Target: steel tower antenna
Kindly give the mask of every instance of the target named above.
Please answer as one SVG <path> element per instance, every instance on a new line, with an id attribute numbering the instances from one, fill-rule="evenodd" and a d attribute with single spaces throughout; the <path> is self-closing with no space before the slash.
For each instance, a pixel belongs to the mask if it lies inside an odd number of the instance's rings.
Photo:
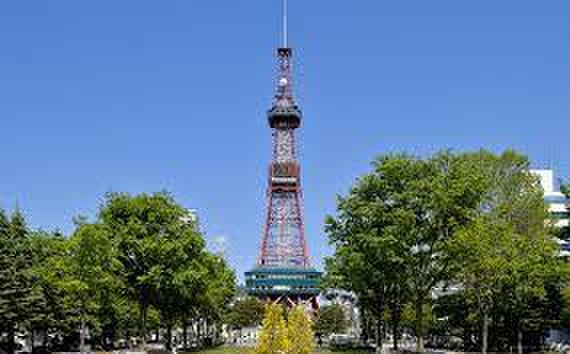
<path id="1" fill-rule="evenodd" d="M 288 35 L 288 0 L 281 0 L 282 8 L 282 47 L 277 49 L 277 84 L 273 103 L 268 112 L 268 121 L 272 136 L 272 159 L 268 167 L 269 172 L 266 196 L 265 222 L 260 250 L 256 266 L 253 270 L 245 273 L 248 294 L 273 301 L 284 301 L 288 304 L 309 300 L 316 307 L 316 297 L 320 291 L 318 285 L 322 274 L 312 267 L 305 234 L 304 215 L 302 206 L 301 165 L 297 154 L 296 132 L 302 122 L 302 111 L 296 103 L 293 92 L 293 50 L 290 46 Z"/>
<path id="2" fill-rule="evenodd" d="M 288 0 L 283 0 L 283 48 L 288 48 Z"/>

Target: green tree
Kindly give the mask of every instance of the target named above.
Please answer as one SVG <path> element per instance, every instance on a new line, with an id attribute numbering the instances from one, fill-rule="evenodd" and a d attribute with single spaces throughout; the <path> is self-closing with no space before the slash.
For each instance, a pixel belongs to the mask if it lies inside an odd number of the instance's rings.
<path id="1" fill-rule="evenodd" d="M 561 186 L 561 190 L 564 195 L 565 195 L 567 200 L 566 207 L 567 212 L 566 215 L 567 218 L 570 218 L 570 184 L 566 183 L 562 183 Z M 557 230 L 557 237 L 563 240 L 570 241 L 570 225 L 566 225 Z"/>
<path id="2" fill-rule="evenodd" d="M 264 306 L 257 298 L 251 297 L 246 297 L 246 298 L 235 302 L 229 311 L 226 317 L 226 324 L 233 329 L 241 329 L 247 327 L 256 326 L 262 324 L 264 313 Z"/>
<path id="3" fill-rule="evenodd" d="M 231 301 L 233 300 L 236 292 L 236 284 L 235 273 L 221 256 L 215 255 L 208 253 L 204 261 L 206 272 L 203 276 L 206 288 L 202 295 L 198 300 L 199 308 L 201 309 L 200 313 L 210 329 L 213 329 L 213 335 L 216 336 L 220 333 L 220 326 L 229 310 Z"/>
<path id="4" fill-rule="evenodd" d="M 506 333 L 497 329 L 501 320 L 509 323 L 507 333 L 513 327 L 516 337 L 516 342 L 520 352 L 523 345 L 522 332 L 534 330 L 543 331 L 545 322 L 551 320 L 546 311 L 548 306 L 547 287 L 552 287 L 553 282 L 561 278 L 560 265 L 555 256 L 555 248 L 547 222 L 548 216 L 542 190 L 537 180 L 530 172 L 528 159 L 510 150 L 499 156 L 483 152 L 472 156 L 477 163 L 472 168 L 473 174 L 478 176 L 484 189 L 475 220 L 465 226 L 455 235 L 450 252 L 455 257 L 456 277 L 468 308 L 474 310 L 470 318 L 476 317 L 480 324 L 480 349 L 485 353 L 489 348 L 489 326 L 494 325 L 496 333 Z M 495 350 L 506 350 L 513 340 L 508 336 L 495 335 Z M 508 347 L 502 346 L 501 342 L 506 342 Z"/>
<path id="5" fill-rule="evenodd" d="M 545 216 L 540 224 L 538 220 L 532 221 L 525 216 L 523 224 L 530 223 L 522 228 L 519 219 L 516 226 L 517 230 L 515 234 L 516 244 L 512 251 L 508 282 L 505 288 L 513 305 L 512 312 L 517 335 L 517 346 L 519 354 L 523 353 L 523 336 L 525 332 L 529 332 L 549 319 L 543 317 L 543 307 L 546 300 L 546 286 L 550 278 L 554 276 L 557 269 L 555 256 L 556 246 L 545 231 L 540 230 L 544 228 Z M 526 226 L 530 228 L 525 230 Z"/>
<path id="6" fill-rule="evenodd" d="M 568 198 L 570 198 L 570 185 L 565 183 L 562 183 L 561 186 L 561 190 L 564 195 Z"/>
<path id="7" fill-rule="evenodd" d="M 161 276 L 157 288 L 157 296 L 154 304 L 160 316 L 161 323 L 166 329 L 166 348 L 171 351 L 173 347 L 173 331 L 177 325 L 184 322 L 185 316 L 190 315 L 199 308 L 203 308 L 205 305 L 208 280 L 206 276 L 208 272 L 206 262 L 208 256 L 204 249 L 200 253 L 190 254 L 186 257 L 182 254 L 177 256 L 178 264 L 165 265 L 161 272 Z M 216 277 L 210 272 L 211 277 L 208 281 L 215 281 Z"/>
<path id="8" fill-rule="evenodd" d="M 529 173 L 530 164 L 526 158 L 512 153 L 505 153 L 499 161 L 499 172 L 495 190 L 492 194 L 496 205 L 494 209 L 498 219 L 505 220 L 511 228 L 514 241 L 508 257 L 511 260 L 505 289 L 513 305 L 512 316 L 517 335 L 517 346 L 520 354 L 523 350 L 523 332 L 531 329 L 531 322 L 536 323 L 532 318 L 539 312 L 545 300 L 546 294 L 545 287 L 549 279 L 553 277 L 558 269 L 555 256 L 556 248 L 551 235 L 551 229 L 547 226 L 548 212 L 544 202 L 542 189 L 537 178 Z M 539 313 L 538 318 L 542 317 Z"/>
<path id="9" fill-rule="evenodd" d="M 562 302 L 563 300 L 561 315 L 561 323 L 563 328 L 570 328 L 570 288 L 567 287 L 562 290 Z"/>
<path id="10" fill-rule="evenodd" d="M 459 233 L 456 239 L 456 243 L 458 258 L 462 263 L 461 270 L 457 278 L 469 300 L 476 304 L 475 308 L 480 312 L 481 324 L 482 352 L 486 354 L 488 350 L 488 339 L 490 318 L 491 312 L 501 293 L 502 287 L 509 275 L 509 264 L 512 260 L 508 257 L 515 241 L 509 227 L 499 220 L 489 220 L 490 218 L 482 217 L 465 230 Z"/>
<path id="11" fill-rule="evenodd" d="M 256 354 L 283 354 L 288 353 L 289 341 L 288 342 L 287 325 L 283 313 L 283 307 L 279 305 L 273 304 L 271 305 L 267 305 L 265 315 L 263 322 L 263 327 L 258 340 L 258 344 L 256 348 Z"/>
<path id="12" fill-rule="evenodd" d="M 335 246 L 335 255 L 327 260 L 327 281 L 329 286 L 336 286 L 354 291 L 374 319 L 376 342 L 381 349 L 382 329 L 384 321 L 384 312 L 387 303 L 388 289 L 399 287 L 403 294 L 409 285 L 407 281 L 408 261 L 405 256 L 411 247 L 401 236 L 413 232 L 416 227 L 416 213 L 410 206 L 415 195 L 411 188 L 416 181 L 425 179 L 426 167 L 423 161 L 406 155 L 382 156 L 373 165 L 375 171 L 362 177 L 351 190 L 348 196 L 339 198 L 337 216 L 327 218 L 326 227 L 330 242 Z"/>
<path id="13" fill-rule="evenodd" d="M 57 233 L 29 232 L 21 212 L 15 211 L 10 219 L 0 209 L 0 334 L 9 340 L 6 350 L 15 351 L 15 339 L 18 334 L 44 335 L 43 351 L 64 351 L 79 347 L 84 352 L 88 341 L 94 348 L 113 349 L 117 340 L 126 340 L 129 346 L 137 328 L 144 347 L 148 329 L 159 331 L 164 328 L 170 334 L 178 325 L 183 325 L 186 341 L 186 330 L 192 322 L 199 322 L 208 328 L 205 335 L 216 335 L 219 331 L 219 325 L 235 292 L 235 275 L 224 260 L 206 250 L 204 238 L 187 210 L 178 204 L 166 193 L 132 195 L 112 193 L 108 195 L 95 222 L 90 224 L 85 218 L 77 218 L 76 229 L 69 239 Z M 167 346 L 172 348 L 172 336 L 167 335 Z"/>
<path id="14" fill-rule="evenodd" d="M 80 351 L 86 351 L 86 335 L 88 331 L 93 335 L 100 332 L 101 324 L 97 315 L 103 305 L 103 301 L 113 300 L 109 296 L 112 291 L 118 289 L 119 280 L 116 275 L 122 266 L 117 260 L 111 240 L 103 228 L 97 224 L 85 224 L 78 225 L 77 229 L 72 236 L 69 243 L 69 256 L 67 266 L 67 278 L 63 278 L 62 286 L 67 293 L 67 304 L 70 308 L 75 310 L 79 329 L 80 341 Z"/>
<path id="15" fill-rule="evenodd" d="M 439 334 L 453 340 L 449 344 L 453 347 L 449 349 L 459 349 L 459 345 L 463 346 L 463 351 L 468 352 L 475 352 L 480 351 L 480 346 L 476 339 L 481 332 L 481 329 L 476 317 L 473 316 L 473 308 L 471 303 L 468 303 L 464 292 L 453 292 L 453 293 L 441 296 L 437 298 L 434 308 L 434 314 L 436 318 L 441 319 L 440 324 L 441 331 Z"/>
<path id="16" fill-rule="evenodd" d="M 482 198 L 487 187 L 474 167 L 480 162 L 479 156 L 487 153 L 483 151 L 475 154 L 455 154 L 448 152 L 442 152 L 427 160 L 427 173 L 424 179 L 414 182 L 410 192 L 415 194 L 418 198 L 410 206 L 415 212 L 417 219 L 415 230 L 405 235 L 411 245 L 411 250 L 409 259 L 410 271 L 410 288 L 416 315 L 416 321 L 417 352 L 424 350 L 423 339 L 425 332 L 423 315 L 425 311 L 424 307 L 429 303 L 433 290 L 437 287 L 445 287 L 453 278 L 454 272 L 453 265 L 453 253 L 449 251 L 450 244 L 455 233 L 473 220 Z"/>
<path id="17" fill-rule="evenodd" d="M 16 349 L 16 336 L 18 332 L 28 328 L 28 321 L 34 299 L 32 264 L 30 244 L 28 237 L 29 233 L 23 214 L 18 210 L 13 213 L 10 220 L 0 209 L 0 325 L 7 334 L 8 341 L 6 351 L 13 354 Z"/>
<path id="18" fill-rule="evenodd" d="M 43 232 L 33 232 L 30 239 L 31 245 L 31 253 L 33 258 L 34 290 L 36 294 L 31 307 L 33 312 L 30 323 L 30 331 L 32 335 L 41 333 L 43 338 L 43 349 L 47 351 L 54 351 L 58 343 L 54 343 L 55 338 L 59 338 L 70 332 L 73 327 L 71 322 L 72 314 L 69 308 L 65 306 L 65 293 L 61 279 L 67 276 L 68 250 L 68 241 L 62 234 Z"/>
<path id="19" fill-rule="evenodd" d="M 288 354 L 312 354 L 315 347 L 314 339 L 313 324 L 302 306 L 297 306 L 292 309 L 288 317 L 288 327 L 287 331 L 288 339 Z"/>
<path id="20" fill-rule="evenodd" d="M 188 211 L 176 203 L 171 196 L 165 193 L 159 193 L 151 195 L 141 194 L 136 196 L 114 193 L 108 195 L 106 202 L 100 212 L 100 222 L 112 238 L 118 253 L 118 258 L 122 265 L 125 280 L 132 290 L 131 295 L 139 303 L 140 323 L 140 336 L 145 347 L 146 343 L 148 310 L 154 303 L 162 313 L 162 317 L 170 321 L 170 310 L 174 307 L 171 298 L 177 295 L 177 284 L 185 281 L 180 278 L 187 276 L 182 273 L 188 264 L 200 256 L 204 249 L 205 242 L 193 223 L 187 221 Z"/>
<path id="21" fill-rule="evenodd" d="M 373 172 L 360 178 L 347 196 L 339 198 L 337 216 L 327 218 L 326 227 L 330 241 L 335 247 L 335 254 L 327 263 L 327 271 L 333 282 L 357 293 L 360 299 L 364 299 L 376 319 L 377 343 L 381 349 L 381 329 L 385 322 L 384 309 L 389 306 L 396 328 L 408 298 L 413 302 L 416 316 L 415 323 L 418 352 L 423 350 L 425 306 L 429 305 L 432 292 L 436 287 L 443 286 L 452 279 L 452 257 L 448 247 L 454 233 L 473 219 L 484 189 L 473 169 L 476 161 L 471 155 L 442 152 L 428 159 L 422 159 L 407 155 L 389 155 L 378 158 L 373 164 Z M 400 335 L 395 327 L 395 339 Z"/>
<path id="22" fill-rule="evenodd" d="M 240 338 L 243 328 L 249 327 L 260 326 L 263 320 L 265 308 L 262 302 L 253 297 L 246 297 L 239 300 L 232 304 L 226 314 L 224 322 L 226 323 L 231 330 L 240 330 Z"/>
<path id="23" fill-rule="evenodd" d="M 235 279 L 233 271 L 229 269 L 224 260 L 203 250 L 200 254 L 191 259 L 180 259 L 179 268 L 172 271 L 171 276 L 162 277 L 157 302 L 157 307 L 163 323 L 167 330 L 167 348 L 172 349 L 172 331 L 178 324 L 182 325 L 184 346 L 187 346 L 187 328 L 192 319 L 198 316 L 207 325 L 215 324 L 220 321 L 235 291 Z"/>
<path id="24" fill-rule="evenodd" d="M 337 334 L 344 333 L 347 329 L 348 323 L 344 309 L 341 305 L 333 304 L 328 306 L 321 308 L 318 313 L 315 323 L 315 332 L 320 336 L 329 336 L 336 333 Z"/>
<path id="25" fill-rule="evenodd" d="M 167 349 L 172 349 L 172 331 L 179 323 L 183 328 L 183 337 L 184 345 L 187 346 L 187 334 L 186 330 L 191 319 L 198 315 L 207 327 L 220 321 L 235 292 L 235 277 L 233 272 L 222 258 L 213 255 L 203 249 L 198 253 L 178 254 L 176 263 L 164 268 L 163 275 L 160 279 L 156 304 L 157 309 L 166 328 L 166 337 Z M 179 247 L 184 240 L 178 240 Z M 188 242 L 195 242 L 191 238 Z M 186 236 L 192 236 L 189 232 Z"/>

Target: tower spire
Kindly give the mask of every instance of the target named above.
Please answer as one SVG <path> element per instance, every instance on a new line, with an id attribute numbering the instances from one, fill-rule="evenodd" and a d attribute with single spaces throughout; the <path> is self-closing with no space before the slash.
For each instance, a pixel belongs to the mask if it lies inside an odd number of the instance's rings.
<path id="1" fill-rule="evenodd" d="M 282 0 L 283 2 L 283 48 L 288 48 L 288 0 Z"/>
<path id="2" fill-rule="evenodd" d="M 283 30 L 282 46 L 277 49 L 278 65 L 277 89 L 275 94 L 273 108 L 279 107 L 284 108 L 291 108 L 296 110 L 296 106 L 293 91 L 293 50 L 289 45 L 288 22 L 288 0 L 282 0 L 283 10 Z M 300 112 L 296 112 L 299 117 L 300 119 Z"/>
<path id="3" fill-rule="evenodd" d="M 272 106 L 268 113 L 268 121 L 272 131 L 273 141 L 273 154 L 269 169 L 264 230 L 257 265 L 252 271 L 246 273 L 246 285 L 250 295 L 279 302 L 284 302 L 290 305 L 296 302 L 310 300 L 316 307 L 316 297 L 319 293 L 318 285 L 321 274 L 311 266 L 304 225 L 304 216 L 302 208 L 301 169 L 297 156 L 296 131 L 301 125 L 302 113 L 295 101 L 293 93 L 293 51 L 290 46 L 288 35 L 288 0 L 280 0 L 283 7 L 282 22 L 282 42 L 277 50 L 278 63 L 276 92 Z"/>

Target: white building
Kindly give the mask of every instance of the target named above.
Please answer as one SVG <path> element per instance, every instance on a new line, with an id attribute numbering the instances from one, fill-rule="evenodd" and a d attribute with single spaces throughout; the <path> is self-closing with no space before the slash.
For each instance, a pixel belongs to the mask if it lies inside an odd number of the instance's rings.
<path id="1" fill-rule="evenodd" d="M 570 216 L 567 209 L 567 205 L 568 201 L 564 194 L 557 190 L 555 183 L 553 170 L 533 170 L 532 173 L 536 174 L 540 179 L 541 184 L 544 191 L 545 200 L 549 206 L 549 210 L 554 220 L 557 227 L 564 227 L 569 225 Z"/>
<path id="2" fill-rule="evenodd" d="M 544 191 L 544 197 L 549 209 L 550 214 L 555 227 L 564 227 L 569 226 L 570 214 L 567 207 L 570 202 L 563 193 L 560 192 L 556 185 L 553 170 L 545 169 L 547 170 L 532 170 L 531 172 L 539 177 L 541 185 Z M 558 240 L 561 250 L 561 256 L 566 257 L 570 257 L 570 242 L 566 240 Z"/>

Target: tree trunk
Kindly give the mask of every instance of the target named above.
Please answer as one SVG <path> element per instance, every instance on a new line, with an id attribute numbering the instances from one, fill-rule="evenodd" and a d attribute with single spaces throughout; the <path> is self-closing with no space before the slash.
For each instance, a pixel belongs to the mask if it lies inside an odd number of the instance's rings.
<path id="1" fill-rule="evenodd" d="M 43 333 L 42 342 L 43 350 L 47 351 L 49 349 L 48 347 L 49 331 L 47 327 L 45 327 Z"/>
<path id="2" fill-rule="evenodd" d="M 376 349 L 376 353 L 382 353 L 383 348 L 382 327 L 382 319 L 378 318 L 376 322 L 375 334 L 376 340 L 376 344 L 377 348 Z"/>
<path id="3" fill-rule="evenodd" d="M 203 343 L 201 338 L 202 334 L 201 324 L 201 320 L 197 320 L 199 321 L 196 321 L 196 328 L 195 335 L 197 343 L 197 345 L 201 348 Z"/>
<path id="4" fill-rule="evenodd" d="M 86 353 L 85 342 L 85 320 L 84 322 L 83 316 L 81 316 L 80 323 L 80 348 L 79 348 L 81 353 Z"/>
<path id="5" fill-rule="evenodd" d="M 376 306 L 375 311 L 376 311 L 375 315 L 376 319 L 376 331 L 375 335 L 376 337 L 377 353 L 383 353 L 383 336 L 385 332 L 384 323 L 385 298 L 385 290 L 386 289 L 382 288 L 379 293 L 376 294 Z"/>
<path id="6" fill-rule="evenodd" d="M 189 338 L 189 344 L 191 348 L 193 344 L 192 344 L 196 339 L 195 323 L 194 319 L 190 321 Z"/>
<path id="7" fill-rule="evenodd" d="M 519 324 L 517 331 L 517 344 L 518 354 L 523 354 L 523 332 L 521 327 Z"/>
<path id="8" fill-rule="evenodd" d="M 208 320 L 204 320 L 204 342 L 206 343 L 206 347 L 210 345 L 210 329 L 208 325 Z"/>
<path id="9" fill-rule="evenodd" d="M 187 322 L 183 322 L 183 341 L 184 349 L 186 350 L 188 347 L 188 324 Z"/>
<path id="10" fill-rule="evenodd" d="M 398 351 L 399 349 L 399 329 L 397 324 L 393 323 L 392 326 L 393 345 L 393 349 L 394 351 Z"/>
<path id="11" fill-rule="evenodd" d="M 34 346 L 35 332 L 34 328 L 31 328 L 30 331 L 31 340 L 30 341 L 30 352 L 33 353 L 34 351 Z"/>
<path id="12" fill-rule="evenodd" d="M 396 297 L 392 302 L 391 316 L 392 322 L 393 347 L 394 350 L 397 351 L 399 350 L 400 327 L 401 313 L 400 304 L 399 300 L 396 295 Z"/>
<path id="13" fill-rule="evenodd" d="M 172 351 L 172 325 L 169 323 L 167 326 L 167 339 L 166 348 L 168 351 Z"/>
<path id="14" fill-rule="evenodd" d="M 423 299 L 419 298 L 416 301 L 415 317 L 416 337 L 416 352 L 420 353 L 424 351 L 424 335 L 423 330 L 424 332 L 423 323 Z"/>
<path id="15" fill-rule="evenodd" d="M 148 310 L 148 306 L 145 295 L 142 295 L 140 306 L 140 317 L 141 315 L 140 322 L 140 331 L 139 335 L 141 340 L 142 351 L 146 350 L 146 346 L 147 342 L 146 343 L 147 331 L 147 322 Z"/>
<path id="16" fill-rule="evenodd" d="M 133 350 L 132 345 L 130 338 L 131 338 L 131 334 L 128 328 L 127 328 L 125 332 L 126 343 L 127 345 L 129 350 Z"/>
<path id="17" fill-rule="evenodd" d="M 374 335 L 374 331 L 375 325 L 371 312 L 365 310 L 365 325 L 364 332 L 365 330 L 364 337 L 364 341 L 365 343 L 373 339 Z"/>
<path id="18" fill-rule="evenodd" d="M 374 329 L 374 334 L 376 345 L 376 353 L 381 353 L 383 348 L 383 328 L 384 314 L 383 297 L 377 297 L 376 305 L 373 311 Z"/>
<path id="19" fill-rule="evenodd" d="M 16 337 L 15 330 L 15 329 L 11 324 L 10 327 L 8 331 L 8 341 L 7 345 L 8 353 L 14 354 L 16 351 L 16 342 L 15 335 Z"/>
<path id="20" fill-rule="evenodd" d="M 487 312 L 486 311 L 483 315 L 482 342 L 482 352 L 483 354 L 487 354 L 488 350 L 488 338 L 489 320 L 489 316 Z"/>

